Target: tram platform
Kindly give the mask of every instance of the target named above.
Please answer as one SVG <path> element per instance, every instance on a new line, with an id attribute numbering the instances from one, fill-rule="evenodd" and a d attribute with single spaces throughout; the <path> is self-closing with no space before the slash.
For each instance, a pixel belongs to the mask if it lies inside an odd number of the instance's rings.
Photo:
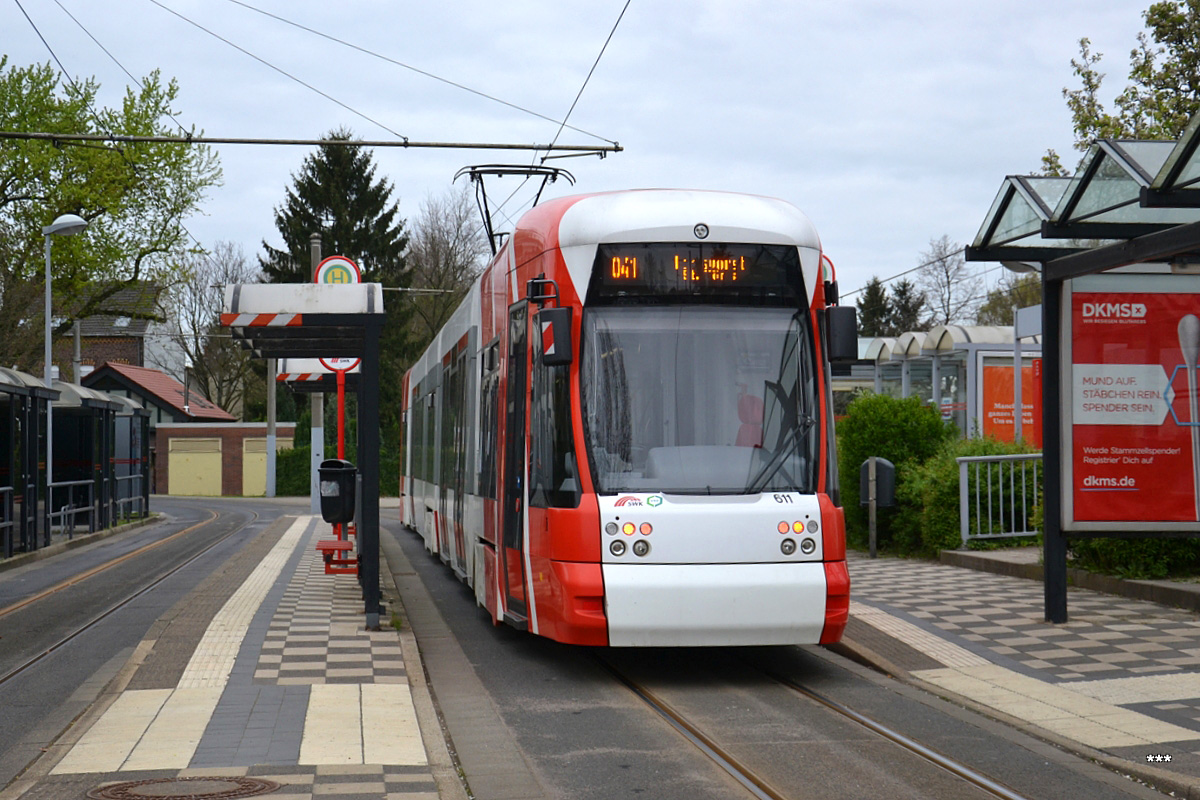
<path id="1" fill-rule="evenodd" d="M 405 625 L 389 571 L 381 570 L 387 613 L 378 631 L 365 630 L 360 588 L 355 575 L 327 574 L 316 541 L 329 535 L 329 526 L 317 516 L 284 517 L 255 538 L 158 621 L 96 703 L 16 781 L 0 793 L 0 798 L 119 797 L 250 797 L 269 787 L 272 799 L 297 800 L 325 797 L 352 800 L 455 798 L 462 796 L 428 691 L 413 636 Z"/>
<path id="2" fill-rule="evenodd" d="M 851 619 L 838 650 L 885 672 L 1141 780 L 1175 797 L 1200 798 L 1200 599 L 1200 583 L 1168 581 L 1128 581 L 1074 574 L 1073 581 L 1092 584 L 1103 591 L 1071 585 L 1068 594 L 1068 623 L 1057 625 L 1044 622 L 1044 597 L 1037 548 L 944 554 L 945 563 L 850 554 Z"/>

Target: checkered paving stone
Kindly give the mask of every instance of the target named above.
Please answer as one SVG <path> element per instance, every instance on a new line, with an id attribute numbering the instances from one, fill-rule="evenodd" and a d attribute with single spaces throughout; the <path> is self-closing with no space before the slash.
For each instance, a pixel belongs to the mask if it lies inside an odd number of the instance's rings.
<path id="1" fill-rule="evenodd" d="M 254 673 L 254 682 L 282 685 L 354 683 L 407 683 L 407 678 L 400 645 L 387 620 L 381 620 L 383 631 L 364 630 L 360 588 L 354 575 L 326 575 L 321 555 L 313 549 L 321 534 L 318 530 L 304 549 L 302 559 L 272 618 Z"/>
<path id="2" fill-rule="evenodd" d="M 312 768 L 299 767 L 281 770 L 277 767 L 252 767 L 245 773 L 249 776 L 269 779 L 281 784 L 281 789 L 268 796 L 274 800 L 312 800 L 316 798 L 335 798 L 341 800 L 437 800 L 437 788 L 427 769 L 412 767 L 382 767 L 369 765 L 357 766 L 348 765 Z"/>
<path id="3" fill-rule="evenodd" d="M 896 559 L 868 559 L 854 555 L 849 564 L 854 599 L 941 634 L 993 662 L 1051 682 L 1087 681 L 1197 671 L 1200 667 L 1200 615 L 1147 602 L 1125 599 L 1081 589 L 1068 589 L 1069 622 L 1062 626 L 1045 623 L 1043 587 L 1038 582 L 933 563 Z"/>
<path id="4" fill-rule="evenodd" d="M 90 789 L 111 783 L 152 779 L 164 780 L 187 777 L 220 777 L 243 776 L 263 778 L 281 784 L 279 789 L 264 796 L 273 800 L 322 800 L 327 797 L 336 800 L 436 800 L 439 796 L 436 785 L 427 768 L 397 766 L 343 765 L 322 767 L 284 766 L 266 766 L 230 769 L 194 768 L 176 772 L 161 770 L 102 775 L 88 774 L 53 776 L 41 782 L 23 796 L 23 800 L 59 800 L 84 796 Z"/>

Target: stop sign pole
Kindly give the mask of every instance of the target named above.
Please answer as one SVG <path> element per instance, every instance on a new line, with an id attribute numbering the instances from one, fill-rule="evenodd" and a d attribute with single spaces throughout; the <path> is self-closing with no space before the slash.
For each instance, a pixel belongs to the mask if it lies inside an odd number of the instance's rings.
<path id="1" fill-rule="evenodd" d="M 321 364 L 336 374 L 337 390 L 337 419 L 338 423 L 337 436 L 337 455 L 340 460 L 345 458 L 345 379 L 346 373 L 359 366 L 361 359 L 355 358 L 320 358 Z"/>

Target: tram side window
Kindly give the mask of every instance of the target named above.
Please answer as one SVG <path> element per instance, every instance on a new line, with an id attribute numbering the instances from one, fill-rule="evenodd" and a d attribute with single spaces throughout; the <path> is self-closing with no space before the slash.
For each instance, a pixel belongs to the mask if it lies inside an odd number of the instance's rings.
<path id="1" fill-rule="evenodd" d="M 529 489 L 531 506 L 547 508 L 573 508 L 578 506 L 581 493 L 576 464 L 571 420 L 570 381 L 569 365 L 548 366 L 542 365 L 542 344 L 540 336 L 533 336 L 533 371 L 531 393 Z"/>
<path id="2" fill-rule="evenodd" d="M 458 397 L 459 387 L 459 372 L 453 362 L 446 372 L 441 397 L 442 408 L 441 413 L 440 470 L 438 484 L 444 488 L 455 487 L 454 474 L 454 466 L 456 462 L 455 443 L 455 435 L 459 417 Z"/>
<path id="3" fill-rule="evenodd" d="M 480 491 L 482 496 L 494 499 L 497 497 L 497 466 L 499 395 L 499 344 L 495 341 L 486 349 L 483 364 L 482 389 L 480 393 L 480 424 L 481 436 Z"/>
<path id="4" fill-rule="evenodd" d="M 424 452 L 424 446 L 423 442 L 425 417 L 424 408 L 424 397 L 414 391 L 414 399 L 410 409 L 412 420 L 410 468 L 412 477 L 418 480 L 425 480 L 422 471 Z"/>

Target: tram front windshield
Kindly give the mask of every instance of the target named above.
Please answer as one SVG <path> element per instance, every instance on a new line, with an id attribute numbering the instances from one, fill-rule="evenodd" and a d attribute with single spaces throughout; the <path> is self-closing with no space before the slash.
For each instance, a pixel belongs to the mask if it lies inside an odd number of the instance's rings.
<path id="1" fill-rule="evenodd" d="M 813 345 L 806 318 L 794 309 L 680 305 L 590 307 L 585 313 L 580 378 L 588 455 L 596 488 L 599 493 L 646 492 L 693 494 L 749 494 L 786 491 L 815 492 L 817 468 L 817 402 Z"/>

